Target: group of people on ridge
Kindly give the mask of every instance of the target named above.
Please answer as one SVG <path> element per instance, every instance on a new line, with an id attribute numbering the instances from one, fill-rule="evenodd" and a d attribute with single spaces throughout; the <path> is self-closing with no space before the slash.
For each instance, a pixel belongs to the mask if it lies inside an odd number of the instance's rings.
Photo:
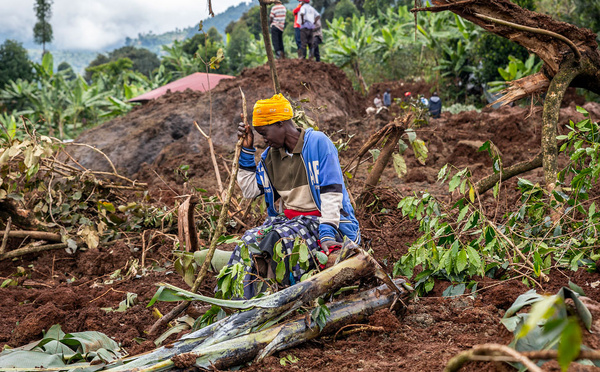
<path id="1" fill-rule="evenodd" d="M 293 10 L 294 16 L 295 41 L 298 49 L 298 57 L 306 59 L 307 47 L 309 51 L 309 59 L 315 59 L 318 63 L 320 59 L 319 44 L 323 42 L 323 37 L 321 23 L 321 17 L 317 10 L 310 5 L 310 0 L 299 0 L 298 6 Z M 287 9 L 280 1 L 276 1 L 270 12 L 270 26 L 272 43 L 276 58 L 285 58 L 285 54 L 283 40 L 283 34 Z"/>
<path id="2" fill-rule="evenodd" d="M 441 99 L 435 91 L 429 99 L 429 100 L 422 96 L 418 97 L 424 106 L 428 107 L 430 114 L 432 118 L 439 118 L 441 114 L 442 104 Z M 390 107 L 392 102 L 391 95 L 389 87 L 383 94 L 383 101 L 379 93 L 377 93 L 374 99 L 373 103 L 376 109 L 383 107 Z M 409 101 L 412 96 L 411 92 L 405 92 L 404 101 Z"/>

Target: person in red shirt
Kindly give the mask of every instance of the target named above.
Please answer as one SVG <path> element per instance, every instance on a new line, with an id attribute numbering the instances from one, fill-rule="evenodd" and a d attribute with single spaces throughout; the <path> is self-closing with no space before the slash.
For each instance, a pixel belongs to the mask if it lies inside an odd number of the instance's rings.
<path id="1" fill-rule="evenodd" d="M 299 2 L 298 6 L 293 10 L 294 18 L 294 22 L 295 40 L 297 47 L 298 51 L 300 49 L 301 45 L 301 33 L 300 28 L 301 26 L 298 22 L 298 14 L 303 4 L 301 0 L 298 0 Z"/>

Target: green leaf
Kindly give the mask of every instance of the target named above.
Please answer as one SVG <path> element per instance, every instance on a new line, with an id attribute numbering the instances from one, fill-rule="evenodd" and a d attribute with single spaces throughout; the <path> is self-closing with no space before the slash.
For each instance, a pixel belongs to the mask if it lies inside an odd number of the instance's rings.
<path id="1" fill-rule="evenodd" d="M 393 153 L 393 165 L 395 170 L 398 177 L 399 178 L 401 178 L 407 174 L 407 166 L 405 160 L 401 155 L 397 153 Z"/>
<path id="2" fill-rule="evenodd" d="M 277 264 L 276 271 L 276 278 L 277 282 L 281 283 L 283 281 L 286 271 L 285 265 L 285 261 L 283 260 L 282 260 Z"/>
<path id="3" fill-rule="evenodd" d="M 321 251 L 317 251 L 315 254 L 317 259 L 321 265 L 325 265 L 328 261 L 328 256 L 324 253 Z"/>
<path id="4" fill-rule="evenodd" d="M 554 314 L 556 310 L 554 306 L 557 301 L 559 297 L 554 295 L 555 296 L 545 296 L 542 300 L 537 302 L 533 305 L 526 322 L 516 336 L 516 340 L 517 339 L 524 337 L 542 321 L 547 320 Z"/>
<path id="5" fill-rule="evenodd" d="M 558 355 L 557 359 L 562 371 L 567 371 L 569 365 L 579 354 L 581 346 L 582 337 L 578 322 L 575 318 L 570 318 L 567 325 L 561 334 L 560 341 L 558 347 Z"/>
<path id="6" fill-rule="evenodd" d="M 458 255 L 456 264 L 456 268 L 458 273 L 462 272 L 466 267 L 468 262 L 467 255 L 466 251 L 463 248 Z"/>
<path id="7" fill-rule="evenodd" d="M 448 166 L 448 164 L 445 164 L 438 173 L 438 175 L 437 180 L 439 181 L 444 178 L 445 178 L 447 172 Z"/>
<path id="8" fill-rule="evenodd" d="M 309 255 L 308 248 L 306 244 L 301 244 L 299 247 L 299 261 L 304 263 L 308 261 Z"/>
<path id="9" fill-rule="evenodd" d="M 465 291 L 466 287 L 464 283 L 460 283 L 462 284 L 454 285 L 450 285 L 442 294 L 443 297 L 451 297 L 463 295 Z"/>
<path id="10" fill-rule="evenodd" d="M 410 129 L 406 129 L 405 133 L 408 135 L 408 139 L 411 144 L 417 139 L 417 136 L 414 130 L 409 128 Z"/>
<path id="11" fill-rule="evenodd" d="M 569 280 L 568 284 L 569 288 L 579 295 L 581 296 L 585 296 L 584 290 L 581 287 Z"/>
<path id="12" fill-rule="evenodd" d="M 466 214 L 469 210 L 469 206 L 467 205 L 460 210 L 460 211 L 456 221 L 458 224 L 461 220 L 462 221 Z"/>
<path id="13" fill-rule="evenodd" d="M 428 150 L 423 140 L 418 139 L 411 142 L 416 159 L 422 164 L 425 165 L 426 160 L 428 156 Z"/>

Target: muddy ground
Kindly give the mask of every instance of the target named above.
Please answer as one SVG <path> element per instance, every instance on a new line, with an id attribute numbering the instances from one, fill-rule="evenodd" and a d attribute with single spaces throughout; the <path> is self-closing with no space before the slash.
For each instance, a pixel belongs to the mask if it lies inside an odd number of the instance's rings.
<path id="1" fill-rule="evenodd" d="M 43 332 L 58 322 L 66 332 L 99 330 L 114 338 L 132 355 L 153 349 L 154 345 L 146 333 L 155 320 L 154 307 L 164 314 L 174 305 L 162 303 L 145 308 L 156 289 L 155 282 L 167 282 L 186 288 L 180 276 L 173 272 L 173 240 L 159 237 L 146 256 L 146 268 L 140 267 L 141 243 L 134 241 L 72 254 L 61 251 L 47 252 L 0 263 L 0 280 L 22 271 L 18 286 L 0 289 L 0 345 L 19 346 L 39 339 Z M 479 290 L 474 297 L 445 298 L 440 295 L 451 283 L 439 282 L 428 296 L 411 301 L 398 314 L 382 311 L 370 317 L 370 324 L 384 326 L 385 332 L 364 332 L 344 337 L 319 339 L 269 357 L 263 364 L 246 367 L 247 371 L 321 371 L 440 371 L 452 356 L 477 344 L 488 343 L 508 344 L 512 337 L 499 321 L 514 300 L 529 289 L 518 280 L 502 281 L 480 277 Z M 206 141 L 193 125 L 194 120 L 208 133 L 210 118 L 221 174 L 226 177 L 235 138 L 235 126 L 241 109 L 239 87 L 245 90 L 250 109 L 256 99 L 270 96 L 272 88 L 268 69 L 264 67 L 244 71 L 237 79 L 223 80 L 209 95 L 191 92 L 169 94 L 82 135 L 78 141 L 95 145 L 108 155 L 123 174 L 149 183 L 153 202 L 173 207 L 177 196 L 183 192 L 183 180 L 173 172 L 179 165 L 189 165 L 190 184 L 212 191 L 216 190 L 215 178 Z M 390 165 L 385 172 L 375 193 L 379 199 L 370 207 L 357 210 L 364 241 L 388 272 L 418 234 L 416 223 L 403 219 L 396 207 L 401 198 L 415 192 L 428 191 L 447 200 L 451 199 L 446 187 L 436 183 L 437 173 L 444 164 L 450 163 L 460 168 L 469 167 L 476 180 L 491 172 L 491 162 L 487 154 L 476 151 L 483 142 L 491 139 L 501 152 L 505 166 L 529 159 L 539 151 L 541 128 L 541 106 L 528 107 L 509 107 L 452 115 L 446 112 L 415 132 L 428 144 L 429 157 L 425 165 L 418 164 L 409 148 L 405 154 L 409 171 L 404 178 L 398 179 Z M 372 98 L 362 99 L 342 72 L 332 65 L 288 60 L 278 62 L 282 90 L 306 110 L 333 139 L 347 142 L 347 149 L 339 154 L 344 166 L 372 133 L 390 121 L 398 108 L 369 116 L 364 113 Z M 552 294 L 571 281 L 582 287 L 588 296 L 594 319 L 593 334 L 585 334 L 587 347 L 600 349 L 600 274 L 554 270 L 540 291 Z M 481 200 L 488 211 L 508 212 L 519 198 L 514 179 L 503 183 L 499 203 L 486 193 Z M 391 87 L 393 95 L 407 90 L 428 95 L 432 88 L 423 82 L 389 82 L 376 85 L 375 90 Z M 108 312 L 102 308 L 117 308 L 128 292 L 137 293 L 139 303 L 125 312 Z M 80 152 L 77 157 L 86 167 L 103 168 L 108 164 L 96 154 Z M 369 165 L 363 164 L 349 185 L 351 193 L 359 195 Z M 561 110 L 560 131 L 568 121 L 581 119 L 572 102 Z M 469 365 L 466 370 L 511 370 L 505 366 L 480 363 Z M 538 169 L 521 176 L 536 182 L 542 182 L 542 170 Z M 588 102 L 584 107 L 596 118 L 600 118 L 600 105 Z M 298 358 L 299 362 L 282 366 L 279 359 L 289 354 Z M 203 308 L 198 304 L 187 311 L 194 317 L 199 316 Z M 202 290 L 209 295 L 215 282 L 211 279 Z M 8 249 L 15 249 L 21 242 L 10 240 Z M 556 364 L 549 363 L 545 370 L 559 370 Z M 212 100 L 212 113 L 206 108 Z"/>

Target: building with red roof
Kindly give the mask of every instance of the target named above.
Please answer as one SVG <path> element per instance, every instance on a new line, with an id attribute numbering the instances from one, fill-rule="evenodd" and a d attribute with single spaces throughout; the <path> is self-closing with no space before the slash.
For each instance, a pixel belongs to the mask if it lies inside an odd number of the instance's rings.
<path id="1" fill-rule="evenodd" d="M 167 84 L 161 87 L 145 93 L 137 97 L 130 99 L 129 102 L 139 102 L 144 103 L 157 98 L 163 95 L 169 91 L 173 92 L 184 91 L 187 89 L 204 92 L 212 89 L 223 79 L 231 79 L 235 76 L 197 72 Z"/>

